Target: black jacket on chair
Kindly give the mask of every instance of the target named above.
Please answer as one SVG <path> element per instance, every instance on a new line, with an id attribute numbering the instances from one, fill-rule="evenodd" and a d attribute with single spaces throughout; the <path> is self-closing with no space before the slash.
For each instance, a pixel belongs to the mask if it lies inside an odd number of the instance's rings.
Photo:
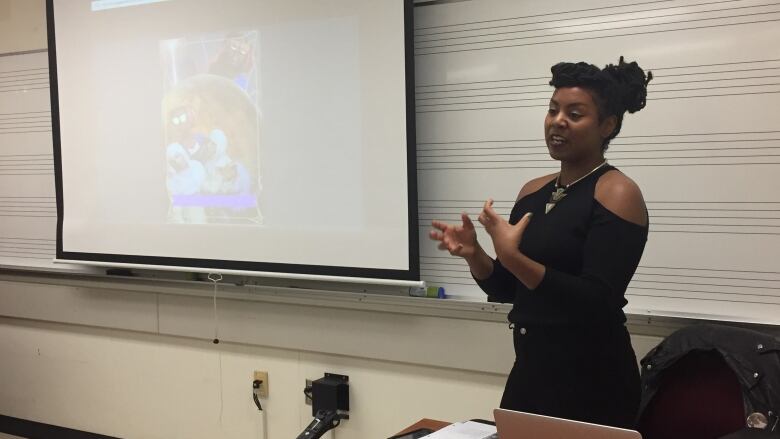
<path id="1" fill-rule="evenodd" d="M 779 420 L 780 410 L 780 341 L 772 336 L 761 332 L 747 329 L 711 324 L 701 324 L 680 329 L 665 339 L 641 360 L 642 372 L 641 377 L 643 393 L 640 408 L 640 414 L 645 410 L 658 389 L 663 372 L 688 353 L 696 351 L 714 351 L 719 353 L 738 379 L 742 391 L 745 417 L 756 412 L 763 414 L 768 421 L 768 429 L 780 430 Z"/>

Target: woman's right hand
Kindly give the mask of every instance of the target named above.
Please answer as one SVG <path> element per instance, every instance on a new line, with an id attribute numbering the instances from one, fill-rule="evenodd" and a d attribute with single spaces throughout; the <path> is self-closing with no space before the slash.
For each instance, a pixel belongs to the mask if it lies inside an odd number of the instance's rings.
<path id="1" fill-rule="evenodd" d="M 429 234 L 430 238 L 440 242 L 438 248 L 447 251 L 452 255 L 462 257 L 468 259 L 476 255 L 479 248 L 477 237 L 474 225 L 466 213 L 461 213 L 462 225 L 453 225 L 434 220 L 431 225 L 437 230 L 432 230 Z"/>

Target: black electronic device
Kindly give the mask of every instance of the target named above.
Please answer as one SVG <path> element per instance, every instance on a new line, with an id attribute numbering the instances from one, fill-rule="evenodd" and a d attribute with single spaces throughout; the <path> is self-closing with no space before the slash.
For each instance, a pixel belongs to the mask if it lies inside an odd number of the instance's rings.
<path id="1" fill-rule="evenodd" d="M 349 418 L 349 391 L 348 376 L 330 373 L 325 373 L 323 378 L 312 381 L 311 386 L 304 388 L 304 393 L 312 402 L 312 412 L 314 419 L 296 439 L 318 439 L 328 431 L 340 425 L 341 420 Z"/>
<path id="2" fill-rule="evenodd" d="M 433 430 L 426 428 L 421 428 L 416 430 L 399 435 L 393 436 L 387 439 L 417 439 L 422 438 L 434 432 Z"/>
<path id="3" fill-rule="evenodd" d="M 317 439 L 323 436 L 329 430 L 338 426 L 341 420 L 340 415 L 333 411 L 327 411 L 323 410 L 314 415 L 314 419 L 296 439 Z"/>
<path id="4" fill-rule="evenodd" d="M 313 381 L 311 387 L 312 411 L 313 416 L 322 411 L 334 411 L 340 414 L 342 419 L 348 419 L 349 403 L 349 376 L 330 373 L 325 373 L 324 377 Z"/>

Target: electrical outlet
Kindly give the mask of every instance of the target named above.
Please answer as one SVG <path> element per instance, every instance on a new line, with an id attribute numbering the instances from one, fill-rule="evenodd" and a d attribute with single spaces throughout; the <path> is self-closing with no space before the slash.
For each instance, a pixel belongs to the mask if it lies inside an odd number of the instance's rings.
<path id="1" fill-rule="evenodd" d="M 254 371 L 253 380 L 257 380 L 261 381 L 260 386 L 258 390 L 258 396 L 262 398 L 267 398 L 269 394 L 269 390 L 268 371 Z"/>

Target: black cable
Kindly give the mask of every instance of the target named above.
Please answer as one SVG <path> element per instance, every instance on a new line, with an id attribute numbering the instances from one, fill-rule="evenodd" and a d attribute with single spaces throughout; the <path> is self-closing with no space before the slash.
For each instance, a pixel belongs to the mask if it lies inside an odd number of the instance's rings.
<path id="1" fill-rule="evenodd" d="M 258 395 L 260 387 L 262 383 L 262 380 L 254 380 L 252 384 L 253 390 L 253 399 L 259 411 L 263 411 L 263 409 Z"/>
<path id="2" fill-rule="evenodd" d="M 316 413 L 313 420 L 297 438 L 298 439 L 317 439 L 323 436 L 328 431 L 340 425 L 341 417 L 335 410 L 321 410 Z"/>

